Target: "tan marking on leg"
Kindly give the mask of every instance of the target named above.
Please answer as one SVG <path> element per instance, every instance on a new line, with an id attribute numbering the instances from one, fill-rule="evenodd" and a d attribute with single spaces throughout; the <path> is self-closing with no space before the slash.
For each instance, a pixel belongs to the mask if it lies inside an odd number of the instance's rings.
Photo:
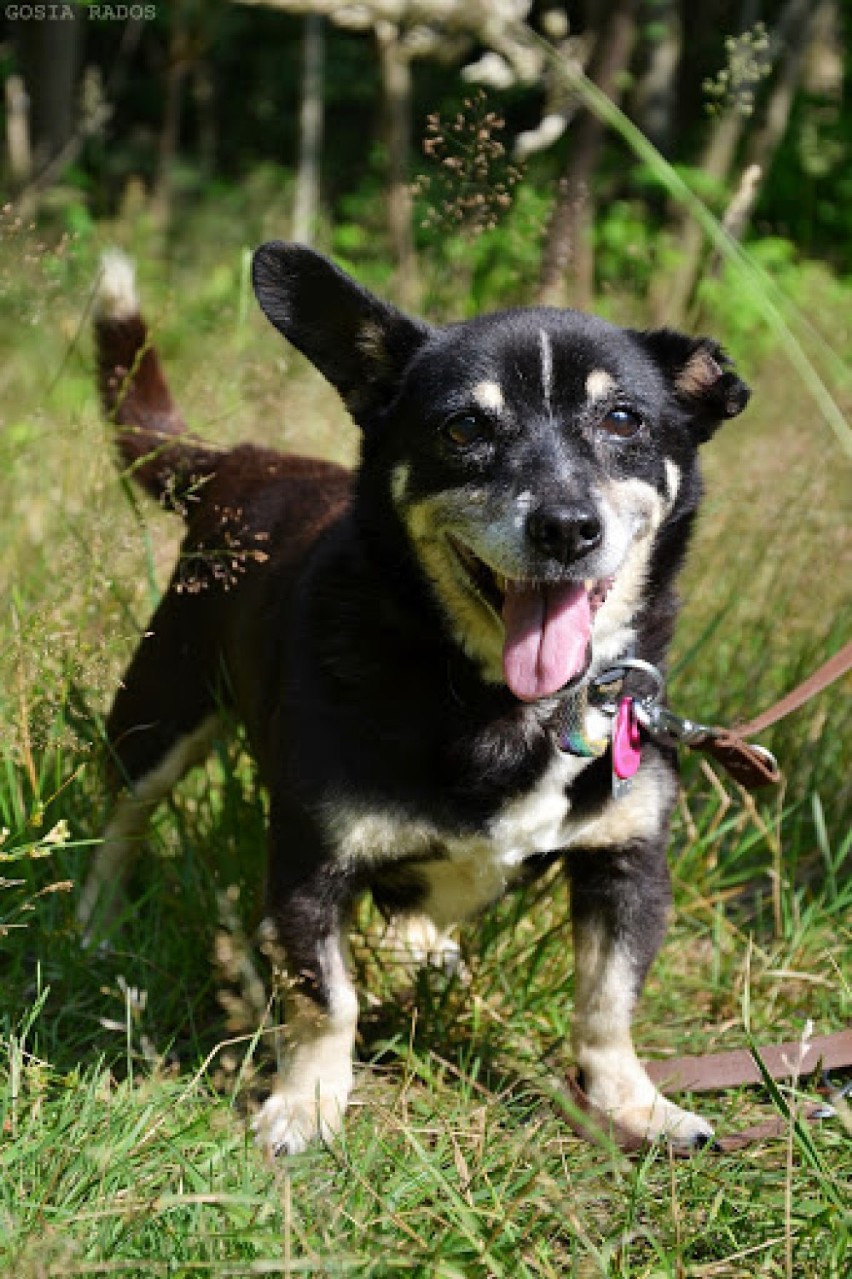
<path id="1" fill-rule="evenodd" d="M 662 767 L 656 759 L 645 759 L 632 780 L 631 789 L 619 799 L 608 802 L 599 816 L 587 821 L 579 821 L 570 828 L 570 844 L 591 849 L 606 849 L 619 846 L 636 839 L 652 839 L 657 835 L 669 806 L 674 797 L 674 784 L 668 769 Z"/>
<path id="2" fill-rule="evenodd" d="M 575 1016 L 573 1042 L 577 1062 L 583 1073 L 585 1090 L 592 1104 L 640 1139 L 651 1140 L 663 1136 L 677 1146 L 692 1147 L 712 1137 L 712 1128 L 702 1119 L 667 1100 L 654 1086 L 638 1059 L 632 1040 L 630 1025 L 636 997 L 636 973 L 630 956 L 597 925 L 575 926 Z"/>
<path id="3" fill-rule="evenodd" d="M 151 818 L 156 808 L 188 771 L 208 754 L 219 727 L 218 716 L 209 716 L 192 732 L 178 739 L 156 767 L 135 781 L 130 789 L 118 797 L 106 827 L 78 903 L 77 916 L 89 942 L 106 935 L 123 912 L 125 883 L 140 850 Z"/>

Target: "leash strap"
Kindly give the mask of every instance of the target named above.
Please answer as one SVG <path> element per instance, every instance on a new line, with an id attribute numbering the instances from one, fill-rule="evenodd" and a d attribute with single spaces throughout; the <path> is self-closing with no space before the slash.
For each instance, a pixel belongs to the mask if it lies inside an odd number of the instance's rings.
<path id="1" fill-rule="evenodd" d="M 851 640 L 797 687 L 753 720 L 730 728 L 696 723 L 678 715 L 662 705 L 663 679 L 658 670 L 645 661 L 626 659 L 596 680 L 591 690 L 584 687 L 569 694 L 560 707 L 556 725 L 560 748 L 573 754 L 596 758 L 607 750 L 608 739 L 589 739 L 584 728 L 587 710 L 591 704 L 599 705 L 614 717 L 618 704 L 611 699 L 623 689 L 625 675 L 632 669 L 653 677 L 656 684 L 654 692 L 636 702 L 635 711 L 639 723 L 653 740 L 667 746 L 688 746 L 711 756 L 744 788 L 752 790 L 780 783 L 783 774 L 769 750 L 745 740 L 759 734 L 796 711 L 852 670 L 852 644 Z"/>
<path id="2" fill-rule="evenodd" d="M 852 641 L 850 641 L 815 671 L 811 676 L 762 714 L 744 725 L 736 725 L 733 731 L 740 737 L 749 737 L 756 736 L 798 709 L 827 688 L 852 669 Z"/>
<path id="3" fill-rule="evenodd" d="M 735 1050 L 730 1052 L 651 1061 L 643 1064 L 651 1080 L 667 1092 L 710 1092 L 763 1083 L 763 1076 L 750 1050 Z M 760 1048 L 760 1059 L 771 1079 L 789 1078 L 792 1072 L 791 1063 L 798 1063 L 798 1078 L 812 1073 L 819 1068 L 826 1070 L 852 1067 L 852 1027 L 831 1035 L 812 1038 L 804 1050 L 801 1041 Z M 592 1104 L 572 1070 L 564 1080 L 576 1113 L 567 1115 L 568 1121 L 576 1135 L 593 1144 L 604 1144 L 608 1138 L 627 1154 L 647 1149 L 648 1142 L 623 1128 Z M 716 1153 L 730 1153 L 764 1142 L 786 1137 L 792 1118 L 774 1115 L 741 1131 L 716 1137 L 711 1148 Z M 833 1116 L 833 1108 L 824 1104 L 808 1104 L 796 1112 L 796 1116 L 810 1123 Z M 672 1149 L 677 1155 L 689 1153 Z"/>
<path id="4" fill-rule="evenodd" d="M 645 1070 L 656 1085 L 668 1091 L 711 1092 L 746 1085 L 760 1084 L 764 1078 L 748 1048 L 726 1052 L 668 1059 L 659 1059 L 644 1063 Z M 792 1062 L 800 1063 L 799 1075 L 809 1075 L 819 1068 L 830 1070 L 852 1066 L 852 1027 L 830 1035 L 812 1037 L 804 1046 L 801 1041 L 761 1047 L 758 1054 L 768 1074 L 775 1080 L 790 1076 Z"/>
<path id="5" fill-rule="evenodd" d="M 737 724 L 732 729 L 714 728 L 698 736 L 687 744 L 708 754 L 724 767 L 739 784 L 751 790 L 778 783 L 781 779 L 781 771 L 770 753 L 744 739 L 756 736 L 796 711 L 822 692 L 852 669 L 852 640 L 821 666 L 808 678 L 763 713 L 745 724 Z"/>

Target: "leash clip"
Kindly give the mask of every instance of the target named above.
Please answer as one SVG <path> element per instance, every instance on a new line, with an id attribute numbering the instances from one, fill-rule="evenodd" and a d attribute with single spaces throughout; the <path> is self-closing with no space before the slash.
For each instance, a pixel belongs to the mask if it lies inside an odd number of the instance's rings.
<path id="1" fill-rule="evenodd" d="M 640 659 L 626 658 L 603 671 L 592 680 L 589 687 L 593 706 L 612 718 L 617 715 L 621 701 L 620 692 L 626 678 L 630 671 L 636 671 L 651 679 L 653 685 L 651 691 L 641 697 L 635 697 L 636 706 L 640 705 L 649 709 L 659 704 L 665 691 L 665 680 L 658 668 L 650 663 Z"/>
<path id="2" fill-rule="evenodd" d="M 656 743 L 667 746 L 689 746 L 716 736 L 719 730 L 677 714 L 663 704 L 665 692 L 665 680 L 661 671 L 651 663 L 638 659 L 626 659 L 599 675 L 594 682 L 596 688 L 603 688 L 625 678 L 629 671 L 634 671 L 652 680 L 652 689 L 643 696 L 637 696 L 633 701 L 633 712 L 638 723 Z M 599 704 L 599 709 L 610 715 L 616 714 L 619 706 L 615 703 L 605 701 Z"/>
<path id="3" fill-rule="evenodd" d="M 645 702 L 638 702 L 636 706 L 636 715 L 641 725 L 652 739 L 658 744 L 666 746 L 690 746 L 718 735 L 718 730 L 711 726 L 702 724 L 679 715 L 659 703 L 649 705 Z"/>
<path id="4" fill-rule="evenodd" d="M 740 783 L 750 789 L 778 781 L 781 774 L 776 759 L 766 747 L 745 741 L 736 731 L 702 723 L 679 715 L 663 704 L 666 680 L 660 670 L 649 662 L 630 658 L 616 663 L 593 679 L 589 686 L 589 703 L 614 720 L 613 742 L 621 723 L 620 745 L 626 743 L 625 726 L 629 720 L 643 730 L 655 744 L 671 748 L 686 747 L 707 751 Z M 630 671 L 652 682 L 648 692 L 625 698 L 622 694 L 624 683 Z M 621 768 L 614 768 L 613 791 L 618 795 L 627 791 L 629 779 Z M 629 702 L 629 717 L 625 719 L 619 710 Z"/>
<path id="5" fill-rule="evenodd" d="M 716 726 L 707 725 L 678 715 L 665 706 L 640 701 L 635 704 L 635 716 L 640 725 L 654 742 L 665 747 L 686 747 L 705 751 L 725 767 L 739 783 L 750 789 L 779 777 L 778 761 L 766 747 L 740 740 L 735 734 Z"/>

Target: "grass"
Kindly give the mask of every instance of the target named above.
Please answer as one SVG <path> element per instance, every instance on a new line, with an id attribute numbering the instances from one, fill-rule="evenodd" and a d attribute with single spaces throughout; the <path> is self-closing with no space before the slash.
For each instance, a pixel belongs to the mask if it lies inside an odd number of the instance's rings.
<path id="1" fill-rule="evenodd" d="M 568 1066 L 572 976 L 565 887 L 556 879 L 506 903 L 462 935 L 468 979 L 404 972 L 383 958 L 370 908 L 363 908 L 352 944 L 363 1002 L 359 1084 L 341 1145 L 267 1167 L 249 1135 L 250 1112 L 274 1062 L 269 1034 L 257 1032 L 257 958 L 246 940 L 257 920 L 264 845 L 263 800 L 239 741 L 225 744 L 158 815 L 119 949 L 101 956 L 82 949 L 73 918 L 74 895 L 101 827 L 100 716 L 173 557 L 178 529 L 168 516 L 130 501 L 117 480 L 93 399 L 88 337 L 79 333 L 98 246 L 84 243 L 44 252 L 25 229 L 9 227 L 0 254 L 1 330 L 11 356 L 0 370 L 0 491 L 6 535 L 0 544 L 2 757 L 0 772 L 0 1010 L 6 1060 L 0 1075 L 0 1272 L 19 1279 L 72 1275 L 586 1276 L 656 1277 L 764 1275 L 847 1279 L 850 1272 L 850 1135 L 838 1119 L 739 1154 L 673 1161 L 662 1148 L 633 1159 L 573 1138 L 558 1080 Z M 852 899 L 848 714 L 836 691 L 769 736 L 788 774 L 783 793 L 755 803 L 705 766 L 689 760 L 671 847 L 678 913 L 639 1010 L 635 1036 L 642 1052 L 656 1056 L 799 1039 L 809 1019 L 822 1034 L 852 1021 Z M 828 431 L 812 428 L 808 394 L 772 352 L 753 364 L 747 348 L 736 353 L 756 391 L 754 408 L 707 449 L 708 499 L 685 584 L 672 703 L 690 715 L 724 720 L 754 714 L 849 635 L 847 477 Z M 356 441 L 333 397 L 246 307 L 240 234 L 228 228 L 188 240 L 169 268 L 153 253 L 142 256 L 142 286 L 180 398 L 197 429 L 223 443 L 248 436 L 350 460 Z M 787 1084 L 778 1097 L 747 1089 L 695 1101 L 720 1129 L 735 1129 L 801 1096 Z M 826 336 L 844 331 L 847 293 L 819 312 Z"/>

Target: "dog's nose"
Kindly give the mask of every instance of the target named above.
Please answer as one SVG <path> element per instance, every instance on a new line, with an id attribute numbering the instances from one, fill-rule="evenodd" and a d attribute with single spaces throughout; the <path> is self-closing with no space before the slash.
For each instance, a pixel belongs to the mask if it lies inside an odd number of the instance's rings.
<path id="1" fill-rule="evenodd" d="M 597 547 L 602 539 L 602 525 L 597 512 L 589 506 L 581 504 L 542 505 L 530 513 L 527 523 L 527 533 L 534 546 L 564 565 L 569 565 Z"/>

